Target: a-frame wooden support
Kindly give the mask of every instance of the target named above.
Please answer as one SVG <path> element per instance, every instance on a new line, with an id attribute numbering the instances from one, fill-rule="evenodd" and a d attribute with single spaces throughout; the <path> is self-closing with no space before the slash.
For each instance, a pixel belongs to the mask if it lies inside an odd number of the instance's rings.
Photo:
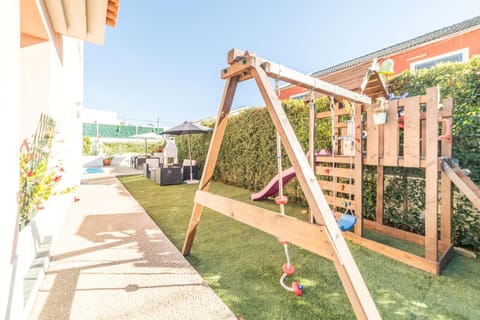
<path id="1" fill-rule="evenodd" d="M 193 209 L 182 252 L 185 256 L 190 253 L 197 227 L 201 217 L 203 206 L 207 207 L 283 239 L 332 260 L 344 287 L 354 311 L 358 319 L 381 319 L 379 313 L 345 241 L 311 167 L 309 165 L 307 158 L 267 77 L 272 76 L 313 90 L 340 98 L 347 98 L 359 103 L 371 103 L 369 98 L 261 59 L 252 54 L 233 49 L 229 52 L 228 59 L 231 66 L 223 70 L 221 74 L 226 81 L 225 88 L 206 160 L 205 166 L 196 196 Z M 255 79 L 265 102 L 269 113 L 280 136 L 283 145 L 295 170 L 298 179 L 317 224 L 317 226 L 288 217 L 284 217 L 260 208 L 208 193 L 209 184 L 212 176 L 227 123 L 230 109 L 238 82 L 251 78 Z"/>

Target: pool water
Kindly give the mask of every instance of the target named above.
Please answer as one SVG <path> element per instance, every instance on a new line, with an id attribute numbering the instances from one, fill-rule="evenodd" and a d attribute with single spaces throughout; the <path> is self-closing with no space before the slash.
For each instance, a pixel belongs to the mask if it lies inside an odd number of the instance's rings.
<path id="1" fill-rule="evenodd" d="M 88 168 L 84 168 L 84 173 L 87 174 L 102 173 L 104 172 L 103 168 L 99 167 L 92 167 Z"/>

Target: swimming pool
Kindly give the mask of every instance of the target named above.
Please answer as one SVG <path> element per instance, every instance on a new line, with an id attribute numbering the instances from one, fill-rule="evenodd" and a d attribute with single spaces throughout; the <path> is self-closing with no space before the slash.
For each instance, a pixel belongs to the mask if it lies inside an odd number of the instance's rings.
<path id="1" fill-rule="evenodd" d="M 87 168 L 84 168 L 84 174 L 89 174 L 102 173 L 104 172 L 103 168 L 99 167 L 91 167 Z"/>

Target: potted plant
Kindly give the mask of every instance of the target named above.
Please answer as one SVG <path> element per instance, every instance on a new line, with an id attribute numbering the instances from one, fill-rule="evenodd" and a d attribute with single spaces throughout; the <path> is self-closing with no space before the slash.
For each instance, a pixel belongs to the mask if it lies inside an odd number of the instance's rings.
<path id="1" fill-rule="evenodd" d="M 110 155 L 106 155 L 103 159 L 103 166 L 110 166 L 113 158 L 114 157 Z"/>
<path id="2" fill-rule="evenodd" d="M 373 109 L 373 115 L 374 123 L 377 125 L 382 125 L 386 123 L 386 119 L 387 111 L 388 104 L 385 98 L 377 98 L 377 101 L 378 105 L 376 105 Z"/>
<path id="3" fill-rule="evenodd" d="M 157 146 L 154 150 L 155 153 L 162 153 L 164 149 L 164 147 L 162 146 Z"/>

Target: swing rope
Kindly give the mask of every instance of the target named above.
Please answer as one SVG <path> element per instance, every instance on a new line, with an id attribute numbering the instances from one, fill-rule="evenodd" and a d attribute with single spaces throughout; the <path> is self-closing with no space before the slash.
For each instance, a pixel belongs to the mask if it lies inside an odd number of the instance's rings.
<path id="1" fill-rule="evenodd" d="M 351 208 L 352 198 L 352 185 L 353 157 L 353 149 L 350 150 L 349 173 L 349 191 L 348 202 L 346 205 L 347 208 L 338 221 L 337 219 L 337 225 L 341 231 L 347 231 L 353 228 L 357 219 L 353 213 Z M 333 215 L 336 216 L 336 211 L 337 207 L 336 202 L 337 188 L 336 188 L 335 161 L 335 155 L 337 144 L 337 135 L 335 131 L 334 97 L 330 97 L 330 106 L 332 126 L 332 151 L 333 188 L 334 192 L 333 201 Z M 349 126 L 347 142 L 350 143 L 350 147 L 354 148 L 354 132 L 355 128 L 353 123 L 353 129 L 351 123 Z M 345 106 L 351 115 L 350 122 L 354 121 L 356 112 L 354 102 L 351 106 L 348 102 L 345 102 Z"/>
<path id="2" fill-rule="evenodd" d="M 337 192 L 336 191 L 337 187 L 336 186 L 335 165 L 335 155 L 337 146 L 336 145 L 335 119 L 335 115 L 334 104 L 335 106 L 334 97 L 330 95 L 330 101 L 331 121 L 332 143 L 332 165 L 333 177 L 332 175 L 333 181 L 333 204 L 332 209 L 334 217 L 335 217 L 336 209 L 337 209 L 336 204 L 336 196 Z"/>
<path id="3" fill-rule="evenodd" d="M 285 217 L 285 205 L 288 201 L 288 197 L 284 195 L 283 183 L 282 152 L 281 148 L 282 148 L 281 138 L 279 133 L 277 130 L 276 139 L 276 145 L 278 178 L 278 195 L 275 199 L 276 204 L 278 204 L 280 208 L 280 214 Z M 288 242 L 280 239 L 280 242 L 283 246 L 287 262 L 282 267 L 283 272 L 281 277 L 279 281 L 281 286 L 286 290 L 292 292 L 297 296 L 301 296 L 302 294 L 303 286 L 294 281 L 292 283 L 290 287 L 285 284 L 285 280 L 287 276 L 293 275 L 294 271 L 294 266 L 291 262 L 289 253 Z M 276 87 L 276 91 L 278 97 L 279 95 L 278 77 L 275 81 Z"/>

